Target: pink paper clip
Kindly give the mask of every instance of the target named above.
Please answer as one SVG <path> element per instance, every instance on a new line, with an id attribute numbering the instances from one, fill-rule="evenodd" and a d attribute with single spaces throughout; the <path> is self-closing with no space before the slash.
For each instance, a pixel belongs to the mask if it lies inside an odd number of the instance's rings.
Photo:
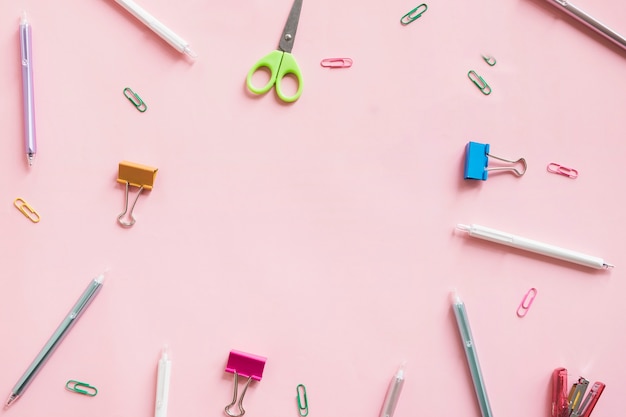
<path id="1" fill-rule="evenodd" d="M 537 288 L 531 288 L 526 294 L 522 300 L 517 310 L 517 314 L 520 318 L 524 317 L 527 313 L 535 298 L 537 294 Z"/>
<path id="2" fill-rule="evenodd" d="M 325 58 L 327 59 L 323 59 L 320 63 L 322 67 L 333 68 L 348 68 L 352 66 L 353 62 L 354 61 L 350 58 Z"/>
<path id="3" fill-rule="evenodd" d="M 555 163 L 550 163 L 547 167 L 548 172 L 557 174 L 569 177 L 570 178 L 574 179 L 578 177 L 578 171 L 574 169 L 565 167 Z"/>
<path id="4" fill-rule="evenodd" d="M 242 417 L 245 413 L 243 406 L 243 400 L 248 387 L 250 383 L 253 379 L 257 381 L 261 380 L 266 360 L 266 358 L 259 356 L 235 350 L 231 350 L 225 370 L 234 374 L 234 388 L 233 399 L 231 403 L 225 407 L 226 414 L 232 417 Z M 237 394 L 238 390 L 238 379 L 239 375 L 248 378 L 244 386 L 243 390 L 239 399 Z M 233 414 L 229 409 L 236 404 L 239 410 L 239 414 Z"/>

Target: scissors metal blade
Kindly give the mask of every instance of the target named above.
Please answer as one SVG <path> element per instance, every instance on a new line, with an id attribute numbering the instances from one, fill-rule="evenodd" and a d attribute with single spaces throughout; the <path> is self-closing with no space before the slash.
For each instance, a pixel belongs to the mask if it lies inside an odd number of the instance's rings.
<path id="1" fill-rule="evenodd" d="M 294 0 L 293 4 L 286 23 L 279 43 L 278 49 L 284 52 L 290 53 L 292 51 L 302 6 L 303 0 Z"/>

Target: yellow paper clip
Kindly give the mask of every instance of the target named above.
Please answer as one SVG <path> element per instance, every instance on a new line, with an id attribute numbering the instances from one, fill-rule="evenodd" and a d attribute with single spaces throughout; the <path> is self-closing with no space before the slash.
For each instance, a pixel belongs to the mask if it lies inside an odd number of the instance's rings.
<path id="1" fill-rule="evenodd" d="M 124 211 L 117 217 L 118 221 L 122 226 L 129 227 L 135 223 L 135 219 L 133 216 L 133 211 L 139 197 L 139 196 L 144 189 L 151 190 L 153 186 L 156 176 L 157 168 L 126 161 L 119 162 L 119 170 L 117 182 L 125 184 L 125 196 Z M 129 199 L 128 200 L 129 188 L 130 186 L 139 187 L 139 190 L 130 210 L 129 214 L 130 222 L 123 220 L 123 218 L 127 212 Z"/>
<path id="2" fill-rule="evenodd" d="M 21 198 L 17 197 L 14 201 L 14 206 L 26 217 L 34 223 L 38 223 L 40 221 L 40 217 L 38 213 L 26 202 Z"/>

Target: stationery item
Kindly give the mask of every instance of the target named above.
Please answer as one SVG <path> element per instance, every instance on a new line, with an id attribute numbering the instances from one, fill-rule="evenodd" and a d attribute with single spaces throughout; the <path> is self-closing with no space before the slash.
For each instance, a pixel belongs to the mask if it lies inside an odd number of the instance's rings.
<path id="1" fill-rule="evenodd" d="M 298 412 L 301 417 L 306 417 L 309 412 L 307 395 L 306 391 L 306 387 L 302 384 L 297 384 L 297 398 Z"/>
<path id="2" fill-rule="evenodd" d="M 577 382 L 573 384 L 568 396 L 568 409 L 570 415 L 578 411 L 579 407 L 582 402 L 587 388 L 589 383 L 584 377 L 580 377 Z"/>
<path id="3" fill-rule="evenodd" d="M 554 370 L 552 376 L 552 398 L 551 417 L 589 417 L 605 388 L 605 384 L 601 382 L 594 382 L 587 396 L 583 399 L 584 394 L 590 382 L 581 376 L 568 392 L 567 387 L 567 372 L 566 368 L 561 367 Z"/>
<path id="4" fill-rule="evenodd" d="M 404 383 L 404 368 L 402 365 L 391 380 L 387 391 L 383 405 L 380 412 L 379 417 L 392 417 L 396 408 Z"/>
<path id="5" fill-rule="evenodd" d="M 475 346 L 465 305 L 457 293 L 452 293 L 452 305 L 455 315 L 461 340 L 464 348 L 472 379 L 479 406 L 483 417 L 492 417 L 492 413 L 485 384 L 483 378 Z"/>
<path id="6" fill-rule="evenodd" d="M 127 86 L 123 91 L 125 97 L 134 105 L 137 110 L 143 113 L 147 110 L 147 106 L 140 96 Z"/>
<path id="7" fill-rule="evenodd" d="M 569 417 L 569 408 L 567 385 L 567 370 L 561 367 L 554 370 L 552 376 L 552 396 L 551 417 Z"/>
<path id="8" fill-rule="evenodd" d="M 119 165 L 118 177 L 117 182 L 125 184 L 125 196 L 124 211 L 118 216 L 117 220 L 122 226 L 129 227 L 135 224 L 135 220 L 133 214 L 134 208 L 140 195 L 143 190 L 152 190 L 158 169 L 153 167 L 148 166 L 126 161 L 121 161 Z M 128 211 L 129 193 L 129 186 L 139 187 L 139 190 L 129 212 L 130 221 L 129 222 L 122 219 Z"/>
<path id="9" fill-rule="evenodd" d="M 494 57 L 490 56 L 488 56 L 482 55 L 483 60 L 490 66 L 495 66 L 496 64 L 496 60 Z"/>
<path id="10" fill-rule="evenodd" d="M 400 20 L 401 25 L 407 25 L 422 16 L 423 13 L 427 11 L 428 7 L 427 4 L 421 4 L 416 7 L 403 16 Z"/>
<path id="11" fill-rule="evenodd" d="M 65 386 L 67 390 L 83 395 L 90 396 L 92 397 L 97 395 L 98 389 L 86 383 L 74 380 L 68 380 Z"/>
<path id="12" fill-rule="evenodd" d="M 232 402 L 225 407 L 226 414 L 232 417 L 239 417 L 245 415 L 245 410 L 243 404 L 244 397 L 249 385 L 252 380 L 260 381 L 265 367 L 266 358 L 259 356 L 231 349 L 225 371 L 234 374 L 234 389 Z M 240 375 L 248 378 L 245 384 L 241 395 L 238 400 L 238 378 Z M 233 414 L 229 409 L 236 404 L 239 410 L 239 414 Z"/>
<path id="13" fill-rule="evenodd" d="M 170 45 L 179 52 L 183 53 L 190 57 L 195 59 L 197 56 L 194 51 L 190 48 L 189 43 L 183 39 L 132 0 L 114 0 L 120 5 L 154 32 L 158 35 Z"/>
<path id="14" fill-rule="evenodd" d="M 171 369 L 171 361 L 168 354 L 167 348 L 164 348 L 162 352 L 161 357 L 158 363 L 157 374 L 156 400 L 155 403 L 155 417 L 167 417 L 167 412 L 169 392 Z"/>
<path id="15" fill-rule="evenodd" d="M 474 224 L 469 225 L 459 224 L 455 227 L 460 231 L 468 232 L 470 236 L 486 240 L 519 249 L 539 254 L 596 269 L 604 269 L 613 268 L 614 266 L 606 262 L 601 258 L 562 248 L 552 245 L 525 238 L 497 230 Z"/>
<path id="16" fill-rule="evenodd" d="M 605 387 L 605 384 L 601 382 L 594 382 L 590 391 L 585 398 L 585 399 L 579 408 L 576 412 L 572 413 L 571 417 L 590 417 L 591 413 L 598 401 Z"/>
<path id="17" fill-rule="evenodd" d="M 40 221 L 40 217 L 33 207 L 29 205 L 26 201 L 19 197 L 14 200 L 14 205 L 23 215 L 34 223 L 38 223 Z"/>
<path id="18" fill-rule="evenodd" d="M 39 353 L 13 388 L 5 406 L 7 407 L 14 403 L 22 395 L 46 362 L 90 304 L 99 291 L 103 283 L 104 275 L 100 275 L 92 280 L 67 315 L 63 320 Z"/>
<path id="19" fill-rule="evenodd" d="M 522 300 L 517 310 L 516 314 L 521 318 L 525 317 L 537 294 L 537 288 L 531 288 L 525 295 Z"/>
<path id="20" fill-rule="evenodd" d="M 303 0 L 294 0 L 293 4 L 278 45 L 278 50 L 273 51 L 256 62 L 247 74 L 246 84 L 248 89 L 255 94 L 262 94 L 266 93 L 274 86 L 278 96 L 282 101 L 291 103 L 296 101 L 301 96 L 303 85 L 302 78 L 300 69 L 295 59 L 291 53 L 293 46 L 302 6 Z M 261 68 L 267 68 L 270 73 L 270 77 L 266 85 L 262 87 L 255 87 L 252 80 L 254 73 Z M 288 96 L 283 92 L 282 85 L 283 79 L 289 74 L 293 75 L 297 83 L 297 90 L 293 95 Z"/>
<path id="21" fill-rule="evenodd" d="M 322 67 L 331 68 L 348 68 L 352 66 L 353 62 L 354 61 L 350 58 L 326 58 L 321 61 L 320 64 Z"/>
<path id="22" fill-rule="evenodd" d="M 484 95 L 488 95 L 492 92 L 491 88 L 483 78 L 483 77 L 478 75 L 474 70 L 469 70 L 468 75 L 469 79 L 473 82 Z"/>
<path id="23" fill-rule="evenodd" d="M 470 141 L 466 146 L 465 151 L 465 158 L 464 179 L 478 180 L 487 181 L 489 171 L 509 171 L 518 176 L 523 176 L 527 169 L 527 164 L 525 158 L 520 158 L 515 161 L 509 160 L 490 154 L 490 145 Z M 506 163 L 512 164 L 512 166 L 494 167 L 488 168 L 489 161 L 488 158 L 493 158 Z M 515 166 L 519 164 L 522 166 L 522 171 L 518 170 Z"/>
<path id="24" fill-rule="evenodd" d="M 581 9 L 572 4 L 569 0 L 546 0 L 562 11 L 585 25 L 626 51 L 626 38 L 605 25 Z"/>
<path id="25" fill-rule="evenodd" d="M 35 121 L 34 94 L 33 71 L 32 42 L 32 31 L 31 26 L 27 19 L 26 13 L 24 12 L 19 26 L 20 36 L 21 61 L 22 73 L 23 108 L 24 126 L 24 135 L 26 156 L 29 166 L 32 166 L 37 152 Z"/>
<path id="26" fill-rule="evenodd" d="M 565 176 L 570 178 L 575 179 L 578 177 L 578 171 L 574 169 L 565 167 L 555 163 L 550 163 L 547 167 L 548 172 L 556 174 Z"/>

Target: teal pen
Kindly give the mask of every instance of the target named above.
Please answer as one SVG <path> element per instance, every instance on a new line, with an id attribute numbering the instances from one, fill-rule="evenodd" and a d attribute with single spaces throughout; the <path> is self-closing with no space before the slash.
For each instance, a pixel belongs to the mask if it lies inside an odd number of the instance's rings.
<path id="1" fill-rule="evenodd" d="M 478 358 L 474 341 L 472 335 L 468 317 L 464 303 L 456 293 L 452 293 L 452 303 L 460 335 L 462 340 L 472 379 L 482 416 L 485 417 L 493 417 L 489 401 Z"/>

